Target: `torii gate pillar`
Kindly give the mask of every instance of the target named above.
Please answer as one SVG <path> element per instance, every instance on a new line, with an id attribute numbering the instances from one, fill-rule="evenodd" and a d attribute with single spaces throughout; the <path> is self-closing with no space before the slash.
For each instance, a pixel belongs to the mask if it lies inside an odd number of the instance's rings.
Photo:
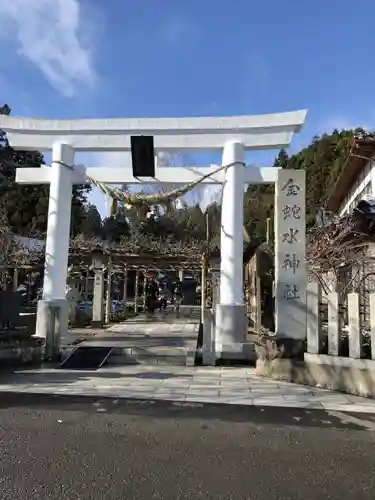
<path id="1" fill-rule="evenodd" d="M 214 341 L 216 358 L 220 357 L 228 348 L 232 350 L 237 345 L 241 345 L 246 342 L 247 330 L 247 324 L 246 311 L 243 299 L 243 209 L 244 187 L 243 175 L 244 155 L 244 145 L 238 141 L 229 141 L 224 145 L 222 165 L 231 165 L 226 169 L 222 200 L 221 231 L 221 240 L 220 244 L 221 252 L 220 279 L 220 303 L 216 305 L 215 320 L 215 337 Z"/>
<path id="2" fill-rule="evenodd" d="M 38 301 L 36 332 L 37 336 L 45 338 L 45 359 L 52 359 L 58 356 L 60 352 L 60 338 L 68 331 L 69 304 L 66 297 L 67 266 L 69 250 L 72 186 L 72 177 L 70 169 L 67 165 L 74 165 L 74 148 L 68 144 L 61 142 L 55 142 L 52 151 L 51 177 L 45 255 L 44 283 L 42 300 Z"/>

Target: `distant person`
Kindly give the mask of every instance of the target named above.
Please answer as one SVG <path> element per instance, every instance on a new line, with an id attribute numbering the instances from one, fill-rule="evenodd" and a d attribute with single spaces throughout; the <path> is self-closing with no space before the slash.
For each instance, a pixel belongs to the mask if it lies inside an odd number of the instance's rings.
<path id="1" fill-rule="evenodd" d="M 173 290 L 174 298 L 174 309 L 175 311 L 179 311 L 181 303 L 182 303 L 183 296 L 182 291 L 182 286 L 180 280 L 178 279 L 175 284 L 174 291 Z"/>
<path id="2" fill-rule="evenodd" d="M 157 283 L 155 280 L 151 280 L 147 283 L 146 294 L 146 304 L 147 312 L 150 313 L 154 313 L 156 306 L 159 293 L 159 288 Z"/>
<path id="3" fill-rule="evenodd" d="M 166 310 L 167 304 L 168 291 L 166 283 L 161 283 L 159 287 L 159 307 L 160 311 L 162 310 Z"/>

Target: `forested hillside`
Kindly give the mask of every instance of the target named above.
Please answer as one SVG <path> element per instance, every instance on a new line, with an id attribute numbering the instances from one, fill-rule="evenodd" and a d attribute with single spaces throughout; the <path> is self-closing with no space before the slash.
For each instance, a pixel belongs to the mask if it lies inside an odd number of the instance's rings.
<path id="1" fill-rule="evenodd" d="M 299 152 L 289 157 L 284 150 L 280 152 L 275 162 L 275 166 L 294 169 L 305 169 L 307 185 L 306 201 L 307 209 L 307 223 L 309 227 L 314 224 L 316 214 L 318 209 L 323 207 L 328 196 L 332 191 L 348 156 L 353 136 L 359 134 L 364 134 L 363 130 L 358 128 L 354 130 L 334 130 L 332 134 L 323 134 L 322 136 L 314 137 L 310 145 Z M 245 195 L 245 224 L 250 234 L 255 234 L 264 240 L 266 236 L 266 220 L 270 219 L 272 224 L 273 219 L 274 187 L 270 185 L 249 186 Z"/>

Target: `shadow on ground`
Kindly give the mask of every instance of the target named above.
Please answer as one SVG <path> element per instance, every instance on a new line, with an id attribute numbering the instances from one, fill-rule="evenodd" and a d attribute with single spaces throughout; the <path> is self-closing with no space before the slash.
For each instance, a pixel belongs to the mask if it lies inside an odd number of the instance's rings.
<path id="1" fill-rule="evenodd" d="M 6 392 L 0 394 L 0 409 L 19 408 L 37 411 L 49 410 L 83 412 L 90 414 L 110 414 L 125 415 L 155 418 L 200 420 L 209 426 L 209 421 L 217 421 L 239 423 L 247 423 L 258 426 L 268 425 L 280 427 L 281 426 L 330 428 L 352 430 L 367 430 L 375 432 L 375 415 L 345 412 L 331 412 L 323 410 L 273 407 L 261 407 L 221 404 L 164 401 L 148 399 L 123 399 L 108 397 L 54 395 Z"/>
<path id="2" fill-rule="evenodd" d="M 48 372 L 41 370 L 40 372 L 34 369 L 26 370 L 22 370 L 22 372 L 16 373 L 9 371 L 0 372 L 0 384 L 11 384 L 15 386 L 27 384 L 38 384 L 51 386 L 57 384 L 62 384 L 66 385 L 74 383 L 78 381 L 90 381 L 94 376 L 97 380 L 101 380 L 136 379 L 160 380 L 171 379 L 193 379 L 194 373 L 174 373 L 166 370 L 160 371 L 156 370 L 152 371 L 145 371 L 138 373 L 110 371 L 106 371 L 79 369 L 69 371 L 65 370 L 56 370 L 52 368 Z"/>

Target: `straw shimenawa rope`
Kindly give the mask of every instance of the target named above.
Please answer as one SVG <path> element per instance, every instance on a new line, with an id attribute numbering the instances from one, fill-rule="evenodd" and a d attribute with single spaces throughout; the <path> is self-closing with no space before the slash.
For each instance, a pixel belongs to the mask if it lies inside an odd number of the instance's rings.
<path id="1" fill-rule="evenodd" d="M 166 193 L 144 194 L 131 194 L 128 192 L 121 191 L 117 188 L 112 188 L 105 184 L 96 180 L 91 177 L 87 176 L 91 183 L 98 187 L 104 194 L 112 198 L 111 214 L 113 215 L 117 213 L 118 207 L 118 202 L 124 203 L 124 204 L 136 209 L 140 213 L 146 214 L 150 206 L 155 205 L 161 205 L 168 202 L 173 201 L 188 193 L 205 180 L 218 172 L 236 164 L 241 163 L 244 167 L 245 165 L 242 161 L 220 166 L 212 172 L 206 174 L 197 180 Z"/>

